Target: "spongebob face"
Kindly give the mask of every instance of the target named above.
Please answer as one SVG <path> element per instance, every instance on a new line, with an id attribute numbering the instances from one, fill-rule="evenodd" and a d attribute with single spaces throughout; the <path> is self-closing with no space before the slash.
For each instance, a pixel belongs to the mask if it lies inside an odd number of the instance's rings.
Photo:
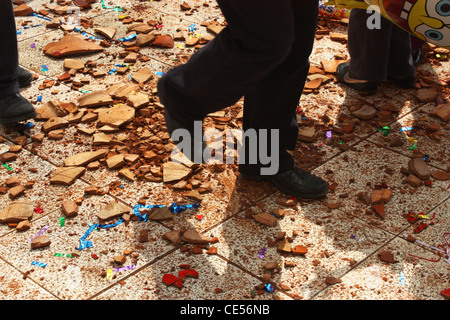
<path id="1" fill-rule="evenodd" d="M 408 21 L 409 29 L 419 35 L 425 40 L 442 47 L 450 47 L 450 0 L 419 0 L 409 9 Z"/>
<path id="2" fill-rule="evenodd" d="M 382 15 L 407 31 L 420 38 L 441 47 L 450 49 L 450 0 L 364 0 L 367 4 L 379 6 Z"/>

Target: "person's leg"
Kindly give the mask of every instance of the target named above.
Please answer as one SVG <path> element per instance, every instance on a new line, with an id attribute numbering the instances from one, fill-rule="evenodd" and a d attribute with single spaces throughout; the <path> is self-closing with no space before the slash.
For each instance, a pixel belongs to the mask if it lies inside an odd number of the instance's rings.
<path id="1" fill-rule="evenodd" d="M 392 23 L 380 16 L 379 19 L 380 25 L 373 28 L 370 23 L 374 13 L 369 13 L 364 9 L 355 9 L 351 9 L 348 28 L 348 49 L 350 56 L 350 63 L 345 62 L 340 64 L 337 69 L 337 78 L 340 82 L 361 92 L 369 94 L 373 94 L 377 92 L 378 84 L 382 82 L 386 79 L 390 48 L 390 40 L 392 27 Z"/>
<path id="2" fill-rule="evenodd" d="M 19 88 L 18 73 L 19 69 L 18 62 L 18 53 L 15 20 L 11 1 L 0 1 L 0 32 L 3 42 L 0 48 L 0 123 L 4 123 L 24 121 L 32 118 L 37 115 L 32 104 L 19 94 Z"/>
<path id="3" fill-rule="evenodd" d="M 0 99 L 4 98 L 13 93 L 19 93 L 19 86 L 17 78 L 18 66 L 18 57 L 17 38 L 15 20 L 11 1 L 0 1 L 0 33 L 2 36 L 3 43 L 0 47 Z"/>
<path id="4" fill-rule="evenodd" d="M 292 156 L 286 150 L 294 150 L 297 142 L 298 130 L 296 111 L 303 89 L 309 68 L 309 57 L 312 50 L 318 13 L 318 2 L 314 0 L 306 0 L 298 1 L 292 0 L 292 9 L 294 15 L 295 37 L 289 56 L 260 82 L 245 93 L 244 104 L 244 117 L 243 126 L 244 132 L 250 129 L 258 130 L 262 129 L 279 130 L 279 142 L 278 159 L 279 167 L 278 172 L 281 173 L 296 167 Z M 261 163 L 253 164 L 240 164 L 239 170 L 241 173 L 256 174 L 260 172 Z M 270 140 L 265 149 L 271 150 Z M 249 148 L 244 148 L 247 153 Z"/>
<path id="5" fill-rule="evenodd" d="M 193 55 L 187 63 L 172 69 L 158 81 L 158 92 L 161 102 L 172 116 L 185 127 L 191 127 L 194 120 L 201 120 L 208 114 L 232 105 L 284 60 L 289 53 L 294 36 L 293 15 L 290 0 L 273 1 L 267 0 L 248 0 L 244 1 L 226 0 L 217 0 L 228 24 L 226 28 L 216 36 L 214 40 Z"/>
<path id="6" fill-rule="evenodd" d="M 363 9 L 352 9 L 350 14 L 348 30 L 348 49 L 350 56 L 350 64 L 349 77 L 356 79 L 365 80 L 378 83 L 382 82 L 386 80 L 388 63 L 390 54 L 391 36 L 393 24 L 385 18 L 380 17 L 380 28 L 369 29 L 366 22 L 371 18 L 372 14 Z"/>
<path id="7" fill-rule="evenodd" d="M 414 86 L 416 81 L 416 67 L 412 55 L 411 38 L 410 34 L 397 26 L 393 26 L 392 30 L 391 39 L 389 59 L 387 71 L 387 77 L 400 86 L 406 88 Z"/>

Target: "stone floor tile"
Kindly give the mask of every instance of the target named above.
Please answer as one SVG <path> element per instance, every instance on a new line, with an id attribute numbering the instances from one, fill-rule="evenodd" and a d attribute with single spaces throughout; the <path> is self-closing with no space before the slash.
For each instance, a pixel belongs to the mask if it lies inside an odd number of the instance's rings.
<path id="1" fill-rule="evenodd" d="M 448 263 L 442 261 L 438 262 L 433 262 L 411 256 L 410 254 L 418 255 L 426 259 L 435 259 L 435 255 L 429 251 L 418 247 L 402 239 L 397 238 L 378 250 L 371 256 L 345 275 L 340 278 L 342 282 L 330 286 L 313 298 L 320 300 L 442 300 L 446 299 L 439 293 L 443 290 L 448 289 L 448 274 L 450 267 Z M 381 261 L 377 254 L 388 251 L 392 252 L 395 263 Z"/>
<path id="2" fill-rule="evenodd" d="M 407 178 L 400 171 L 402 167 L 407 167 L 410 158 L 377 146 L 369 142 L 361 142 L 352 150 L 346 152 L 330 161 L 312 172 L 325 179 L 331 188 L 326 200 L 329 204 L 338 206 L 342 210 L 393 233 L 397 233 L 404 229 L 410 223 L 403 215 L 409 212 L 428 212 L 436 205 L 448 197 L 449 192 L 447 188 L 448 184 L 446 181 L 440 181 L 432 179 L 432 186 L 428 187 L 424 185 L 417 188 L 412 187 L 403 181 Z M 394 192 L 389 202 L 384 205 L 385 211 L 385 218 L 383 219 L 371 209 L 371 204 L 367 205 L 358 200 L 358 193 L 363 192 L 370 198 L 373 189 L 385 185 Z"/>

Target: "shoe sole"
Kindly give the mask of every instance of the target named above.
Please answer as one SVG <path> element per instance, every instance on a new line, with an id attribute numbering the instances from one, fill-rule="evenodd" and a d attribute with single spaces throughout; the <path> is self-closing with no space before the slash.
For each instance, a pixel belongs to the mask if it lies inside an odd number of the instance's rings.
<path id="1" fill-rule="evenodd" d="M 267 181 L 271 183 L 276 186 L 279 190 L 288 195 L 296 197 L 298 199 L 309 201 L 312 200 L 317 200 L 325 197 L 328 193 L 328 187 L 321 193 L 306 194 L 294 193 L 287 190 L 281 186 L 275 183 L 269 179 L 261 177 L 262 176 L 251 176 L 244 174 L 241 173 L 240 175 L 249 180 L 262 182 L 260 181 Z"/>
<path id="2" fill-rule="evenodd" d="M 19 116 L 18 116 L 14 118 L 2 119 L 0 117 L 0 123 L 14 123 L 23 121 L 31 119 L 37 116 L 37 114 L 34 110 L 32 113 L 26 114 Z"/>
<path id="3" fill-rule="evenodd" d="M 362 94 L 371 95 L 377 94 L 378 88 L 364 89 L 362 84 L 358 85 L 357 83 L 353 83 L 345 81 L 345 75 L 348 73 L 349 69 L 349 65 L 345 65 L 345 66 L 338 67 L 337 73 L 337 77 L 338 81 L 355 90 Z"/>

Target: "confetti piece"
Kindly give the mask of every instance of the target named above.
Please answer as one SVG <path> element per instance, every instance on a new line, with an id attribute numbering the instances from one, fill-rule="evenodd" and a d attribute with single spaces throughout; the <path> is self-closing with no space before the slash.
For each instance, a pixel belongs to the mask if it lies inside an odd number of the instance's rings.
<path id="1" fill-rule="evenodd" d="M 260 258 L 264 258 L 266 250 L 268 250 L 264 247 L 263 246 L 260 250 L 259 255 Z"/>
<path id="2" fill-rule="evenodd" d="M 37 102 L 41 102 L 43 97 L 44 96 L 40 95 L 37 97 Z"/>
<path id="3" fill-rule="evenodd" d="M 34 261 L 32 261 L 31 264 L 34 265 L 41 267 L 45 267 L 48 265 L 45 263 Z"/>
<path id="4" fill-rule="evenodd" d="M 104 2 L 104 0 L 101 0 L 101 4 L 103 9 L 112 9 L 117 12 L 122 12 L 123 9 L 119 6 L 109 7 L 111 6 L 106 6 Z"/>
<path id="5" fill-rule="evenodd" d="M 30 46 L 32 48 L 36 48 L 35 43 L 31 43 Z"/>
<path id="6" fill-rule="evenodd" d="M 326 133 L 326 137 L 329 139 L 333 138 L 332 137 L 332 132 L 331 131 L 327 131 Z"/>
<path id="7" fill-rule="evenodd" d="M 54 256 L 59 257 L 65 257 L 72 258 L 74 257 L 70 254 L 59 253 L 55 253 Z"/>
<path id="8" fill-rule="evenodd" d="M 111 269 L 107 269 L 106 274 L 106 279 L 109 280 L 113 278 L 113 270 Z"/>
<path id="9" fill-rule="evenodd" d="M 17 34 L 19 35 L 23 32 L 20 30 L 16 32 L 18 33 Z"/>
<path id="10" fill-rule="evenodd" d="M 387 136 L 389 134 L 390 130 L 391 129 L 387 126 L 385 126 L 383 127 L 378 130 L 379 132 L 383 132 L 383 136 Z"/>
<path id="11" fill-rule="evenodd" d="M 60 217 L 59 220 L 59 224 L 61 227 L 65 225 L 65 217 Z"/>
<path id="12" fill-rule="evenodd" d="M 47 18 L 39 15 L 34 12 L 33 12 L 28 15 L 33 16 L 40 18 L 41 19 L 43 19 L 47 21 L 53 21 L 49 18 Z"/>
<path id="13" fill-rule="evenodd" d="M 400 128 L 400 130 L 401 132 L 413 130 L 413 128 L 411 127 L 404 127 Z"/>
<path id="14" fill-rule="evenodd" d="M 165 75 L 165 73 L 163 72 L 159 72 L 159 71 L 155 73 L 156 75 L 161 76 Z"/>
<path id="15" fill-rule="evenodd" d="M 271 284 L 269 283 L 268 283 L 264 285 L 264 290 L 269 293 L 273 293 L 275 290 Z"/>
<path id="16" fill-rule="evenodd" d="M 34 212 L 37 213 L 42 213 L 45 211 L 40 207 L 36 207 L 35 209 L 34 207 Z"/>
<path id="17" fill-rule="evenodd" d="M 4 163 L 2 163 L 2 166 L 6 168 L 8 172 L 9 171 L 13 170 L 8 164 Z"/>
<path id="18" fill-rule="evenodd" d="M 132 265 L 118 268 L 114 268 L 113 271 L 116 272 L 125 271 L 135 269 L 136 266 L 134 264 Z"/>

